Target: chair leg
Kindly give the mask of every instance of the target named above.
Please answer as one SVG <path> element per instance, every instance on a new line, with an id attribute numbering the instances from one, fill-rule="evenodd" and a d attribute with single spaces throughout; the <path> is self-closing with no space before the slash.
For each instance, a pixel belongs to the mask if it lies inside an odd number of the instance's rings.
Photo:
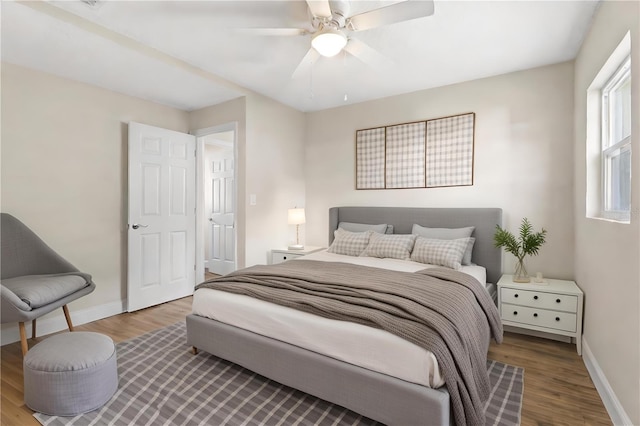
<path id="1" fill-rule="evenodd" d="M 19 328 L 21 340 L 21 347 L 23 356 L 27 355 L 28 349 L 28 345 L 26 336 L 26 332 L 24 322 L 19 322 Z"/>
<path id="2" fill-rule="evenodd" d="M 66 321 L 68 325 L 69 330 L 73 333 L 74 329 L 69 312 L 67 305 L 62 306 L 64 313 Z"/>
<path id="3" fill-rule="evenodd" d="M 32 322 L 32 339 L 36 340 L 36 319 L 33 319 Z"/>

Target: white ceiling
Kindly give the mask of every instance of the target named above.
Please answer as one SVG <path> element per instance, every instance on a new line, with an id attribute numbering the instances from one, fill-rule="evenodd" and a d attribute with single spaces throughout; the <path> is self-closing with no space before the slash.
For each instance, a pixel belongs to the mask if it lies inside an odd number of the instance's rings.
<path id="1" fill-rule="evenodd" d="M 302 0 L 288 1 L 122 1 L 106 0 L 92 8 L 78 1 L 17 3 L 2 0 L 2 60 L 187 110 L 193 110 L 240 96 L 249 89 L 280 101 L 302 111 L 313 111 L 570 60 L 575 57 L 597 6 L 598 1 L 435 1 L 435 12 L 432 16 L 351 34 L 388 58 L 391 66 L 374 69 L 349 54 L 320 59 L 292 78 L 292 74 L 310 47 L 310 36 L 257 36 L 230 30 L 253 27 L 309 27 L 306 2 Z M 352 1 L 351 15 L 394 3 L 394 1 Z"/>

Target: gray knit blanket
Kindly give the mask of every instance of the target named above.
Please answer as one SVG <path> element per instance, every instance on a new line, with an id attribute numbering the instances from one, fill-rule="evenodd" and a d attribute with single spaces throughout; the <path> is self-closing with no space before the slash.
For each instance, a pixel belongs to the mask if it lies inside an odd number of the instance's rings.
<path id="1" fill-rule="evenodd" d="M 500 344 L 503 334 L 502 326 L 497 308 L 488 293 L 476 279 L 464 273 L 442 268 L 430 268 L 413 273 L 393 271 L 344 263 L 306 260 L 301 259 L 269 266 L 261 265 L 250 267 L 200 284 L 196 288 L 208 288 L 240 294 L 332 319 L 349 321 L 385 330 L 432 352 L 438 361 L 449 392 L 454 419 L 457 425 L 485 425 L 484 404 L 490 396 L 490 384 L 486 368 L 486 357 L 491 336 Z"/>

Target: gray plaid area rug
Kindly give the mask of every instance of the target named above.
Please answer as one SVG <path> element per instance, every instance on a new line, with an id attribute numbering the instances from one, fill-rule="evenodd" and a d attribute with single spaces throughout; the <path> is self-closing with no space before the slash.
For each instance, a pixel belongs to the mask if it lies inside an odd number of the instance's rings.
<path id="1" fill-rule="evenodd" d="M 119 381 L 119 388 L 115 395 L 103 408 L 75 417 L 57 417 L 35 413 L 34 417 L 44 425 L 234 425 L 381 425 L 343 407 L 325 401 L 267 379 L 248 370 L 202 351 L 196 356 L 192 355 L 186 343 L 186 328 L 184 323 L 178 323 L 122 343 L 117 344 Z M 515 425 L 520 423 L 524 369 L 489 360 L 487 365 L 492 385 L 491 397 L 487 404 L 487 425 Z"/>

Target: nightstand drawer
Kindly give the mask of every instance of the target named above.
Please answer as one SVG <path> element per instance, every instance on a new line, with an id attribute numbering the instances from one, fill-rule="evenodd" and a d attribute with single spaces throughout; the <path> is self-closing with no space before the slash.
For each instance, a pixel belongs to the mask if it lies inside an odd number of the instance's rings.
<path id="1" fill-rule="evenodd" d="M 501 316 L 503 320 L 541 327 L 570 332 L 575 332 L 577 325 L 577 318 L 576 314 L 539 309 L 515 305 L 511 305 L 504 303 L 501 307 Z"/>
<path id="2" fill-rule="evenodd" d="M 272 264 L 282 263 L 283 262 L 287 260 L 289 260 L 300 257 L 303 255 L 301 254 L 294 254 L 278 252 L 273 252 L 272 255 Z"/>
<path id="3" fill-rule="evenodd" d="M 578 301 L 577 296 L 548 293 L 539 291 L 521 290 L 510 288 L 501 288 L 501 301 L 504 303 L 544 309 L 549 309 L 573 313 L 577 313 Z"/>

